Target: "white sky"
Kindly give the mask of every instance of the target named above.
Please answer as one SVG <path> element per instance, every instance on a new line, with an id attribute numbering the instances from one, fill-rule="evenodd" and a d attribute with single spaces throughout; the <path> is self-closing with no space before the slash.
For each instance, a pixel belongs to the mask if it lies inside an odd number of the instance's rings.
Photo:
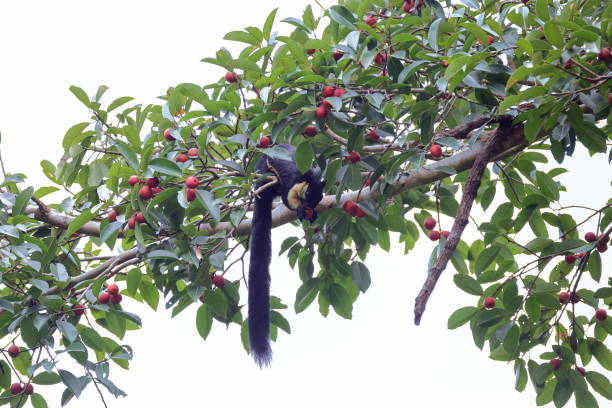
<path id="1" fill-rule="evenodd" d="M 195 306 L 171 320 L 162 306 L 156 313 L 132 300 L 124 300 L 123 307 L 142 316 L 145 328 L 128 334 L 124 342 L 134 347 L 135 355 L 128 372 L 113 364 L 110 377 L 129 397 L 117 400 L 105 392 L 108 407 L 192 407 L 222 403 L 228 406 L 304 407 L 337 405 L 358 407 L 375 406 L 482 406 L 511 407 L 536 405 L 531 383 L 522 394 L 514 391 L 513 366 L 491 360 L 474 346 L 468 327 L 452 331 L 445 329 L 448 316 L 459 307 L 475 304 L 476 298 L 455 288 L 451 278 L 454 271 L 447 269 L 432 296 L 420 327 L 413 326 L 413 302 L 425 278 L 426 266 L 433 244 L 423 238 L 409 255 L 403 257 L 401 244 L 389 254 L 374 250 L 366 261 L 372 274 L 372 287 L 356 302 L 351 322 L 332 314 L 326 319 L 320 316 L 316 304 L 297 317 L 291 312 L 299 279 L 283 257 L 272 261 L 272 291 L 288 304 L 292 335 L 280 334 L 274 348 L 273 368 L 260 371 L 242 349 L 236 325 L 227 331 L 216 322 L 208 341 L 202 341 L 195 328 Z M 262 27 L 268 13 L 281 3 L 274 30 L 290 28 L 278 20 L 291 16 L 299 17 L 307 2 L 274 0 L 242 1 L 109 1 L 101 2 L 65 1 L 0 1 L 0 31 L 2 58 L 0 81 L 0 147 L 7 172 L 23 172 L 36 187 L 47 184 L 38 164 L 44 158 L 56 163 L 61 155 L 61 138 L 71 125 L 89 119 L 88 112 L 67 89 L 73 84 L 81 87 L 91 96 L 102 83 L 110 88 L 103 100 L 107 103 L 120 96 L 134 96 L 137 102 L 149 103 L 169 87 L 180 82 L 209 83 L 224 75 L 222 69 L 198 61 L 213 54 L 221 46 L 237 49 L 233 44 L 222 40 L 224 33 L 251 25 Z M 582 151 L 573 162 L 571 176 L 561 178 L 573 195 L 562 194 L 563 204 L 567 205 L 588 197 L 588 205 L 600 207 L 610 195 L 610 179 L 592 176 L 610 174 L 603 154 L 591 160 Z M 69 406 L 103 407 L 94 388 L 90 385 L 79 400 L 72 400 Z M 36 390 L 46 396 L 50 407 L 58 407 L 63 386 L 36 386 Z M 274 250 L 277 254 L 284 235 L 291 226 L 273 231 Z M 323 0 L 325 7 L 336 3 L 331 0 Z M 450 229 L 451 223 L 447 218 L 443 228 Z M 321 9 L 312 2 L 316 16 Z"/>

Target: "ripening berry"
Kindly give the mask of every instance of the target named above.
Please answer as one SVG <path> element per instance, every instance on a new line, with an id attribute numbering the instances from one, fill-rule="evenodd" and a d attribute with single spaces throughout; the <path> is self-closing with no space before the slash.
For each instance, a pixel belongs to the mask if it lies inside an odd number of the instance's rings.
<path id="1" fill-rule="evenodd" d="M 258 142 L 258 147 L 263 148 L 267 148 L 269 145 L 270 141 L 268 136 L 265 135 L 261 137 L 259 143 Z"/>
<path id="2" fill-rule="evenodd" d="M 436 221 L 434 218 L 430 217 L 424 221 L 424 225 L 425 229 L 432 230 L 436 225 Z"/>
<path id="3" fill-rule="evenodd" d="M 576 370 L 584 377 L 586 375 L 586 371 L 584 367 L 576 367 Z"/>
<path id="4" fill-rule="evenodd" d="M 606 319 L 607 317 L 607 312 L 605 309 L 599 308 L 597 310 L 596 308 L 595 316 L 598 321 L 602 321 Z"/>
<path id="5" fill-rule="evenodd" d="M 565 304 L 569 301 L 570 297 L 570 296 L 569 292 L 565 291 L 563 291 L 559 293 L 558 299 L 559 303 L 564 304 Z"/>
<path id="6" fill-rule="evenodd" d="M 494 298 L 490 296 L 489 296 L 485 298 L 484 303 L 485 308 L 490 309 L 491 309 L 494 307 L 495 307 L 496 302 Z"/>
<path id="7" fill-rule="evenodd" d="M 23 388 L 21 384 L 22 383 L 12 383 L 10 387 L 10 393 L 14 395 L 20 394 L 22 392 Z"/>
<path id="8" fill-rule="evenodd" d="M 569 59 L 564 63 L 564 67 L 566 70 L 570 70 L 572 66 L 572 62 L 571 59 Z"/>
<path id="9" fill-rule="evenodd" d="M 597 240 L 597 236 L 592 232 L 587 232 L 585 235 L 584 240 L 590 243 L 591 243 Z"/>
<path id="10" fill-rule="evenodd" d="M 327 118 L 327 108 L 325 104 L 321 104 L 316 110 L 315 113 L 316 117 L 323 119 Z"/>
<path id="11" fill-rule="evenodd" d="M 376 132 L 376 127 L 368 132 L 367 136 L 369 140 L 374 142 L 380 139 L 380 137 Z"/>
<path id="12" fill-rule="evenodd" d="M 129 229 L 135 229 L 136 221 L 136 219 L 135 218 L 131 218 L 128 220 L 128 224 L 127 224 Z"/>
<path id="13" fill-rule="evenodd" d="M 117 218 L 118 214 L 117 210 L 114 208 L 112 208 L 109 212 L 107 216 L 108 221 L 111 222 L 115 222 Z"/>
<path id="14" fill-rule="evenodd" d="M 333 57 L 336 62 L 342 58 L 343 54 L 343 52 L 339 50 L 336 50 L 333 55 Z"/>
<path id="15" fill-rule="evenodd" d="M 447 68 L 448 66 L 448 62 L 445 58 L 444 60 L 443 58 L 442 63 L 443 68 Z"/>
<path id="16" fill-rule="evenodd" d="M 602 253 L 606 251 L 608 248 L 608 246 L 606 242 L 601 242 L 596 248 L 598 252 Z"/>
<path id="17" fill-rule="evenodd" d="M 557 358 L 555 358 L 550 360 L 550 364 L 552 364 L 555 371 L 559 369 L 561 365 L 561 360 Z"/>
<path id="18" fill-rule="evenodd" d="M 107 292 L 101 292 L 98 297 L 98 301 L 102 304 L 106 304 L 109 302 L 110 296 Z"/>
<path id="19" fill-rule="evenodd" d="M 317 130 L 316 126 L 310 125 L 306 127 L 304 131 L 304 135 L 310 137 L 314 137 L 318 133 Z"/>
<path id="20" fill-rule="evenodd" d="M 197 157 L 199 152 L 198 149 L 199 148 L 190 148 L 188 151 L 188 156 L 191 157 Z"/>
<path id="21" fill-rule="evenodd" d="M 410 13 L 411 10 L 414 5 L 414 4 L 411 0 L 410 2 L 406 1 L 403 5 L 403 11 L 406 13 Z"/>
<path id="22" fill-rule="evenodd" d="M 138 223 L 145 223 L 146 221 L 143 213 L 141 212 L 137 212 L 135 218 Z"/>
<path id="23" fill-rule="evenodd" d="M 129 186 L 133 186 L 139 183 L 140 181 L 138 177 L 134 175 L 133 175 L 129 177 L 128 182 L 131 185 Z"/>
<path id="24" fill-rule="evenodd" d="M 489 44 L 492 44 L 494 42 L 494 38 L 490 35 L 487 36 Z"/>
<path id="25" fill-rule="evenodd" d="M 75 304 L 72 308 L 72 310 L 75 316 L 80 316 L 84 314 L 85 310 L 85 306 L 82 304 Z"/>
<path id="26" fill-rule="evenodd" d="M 608 243 L 610 239 L 610 237 L 609 235 L 605 236 L 602 234 L 597 237 L 597 240 L 601 240 L 601 242 L 606 243 Z"/>
<path id="27" fill-rule="evenodd" d="M 110 295 L 110 299 L 111 303 L 116 304 L 117 304 L 121 303 L 122 299 L 122 297 L 121 293 L 115 293 L 117 294 Z"/>
<path id="28" fill-rule="evenodd" d="M 199 183 L 198 179 L 194 176 L 190 176 L 186 179 L 185 183 L 188 188 L 193 188 L 191 189 L 197 188 L 197 187 Z"/>
<path id="29" fill-rule="evenodd" d="M 335 87 L 331 86 L 328 85 L 328 86 L 323 87 L 322 92 L 322 96 L 325 98 L 330 97 L 334 95 Z"/>
<path id="30" fill-rule="evenodd" d="M 199 297 L 200 302 L 204 303 L 204 300 L 205 292 L 202 292 L 202 293 Z"/>
<path id="31" fill-rule="evenodd" d="M 341 88 L 336 88 L 333 95 L 335 97 L 341 97 L 348 92 L 345 89 Z"/>
<path id="32" fill-rule="evenodd" d="M 578 258 L 582 258 L 587 254 L 584 252 L 582 252 L 578 254 Z"/>
<path id="33" fill-rule="evenodd" d="M 148 186 L 152 188 L 159 186 L 160 181 L 158 177 L 150 177 L 152 178 L 147 178 L 145 181 Z"/>
<path id="34" fill-rule="evenodd" d="M 379 53 L 375 56 L 374 61 L 374 63 L 378 65 L 384 65 L 386 60 L 385 55 L 381 53 Z"/>
<path id="35" fill-rule="evenodd" d="M 356 209 L 358 208 L 355 203 L 351 200 L 348 200 L 344 202 L 342 206 L 343 211 L 344 211 L 349 214 L 354 216 L 356 213 Z"/>
<path id="36" fill-rule="evenodd" d="M 15 358 L 19 355 L 20 351 L 19 347 L 14 344 L 13 344 L 9 346 L 7 350 L 8 353 L 11 358 Z"/>
<path id="37" fill-rule="evenodd" d="M 442 233 L 441 233 L 444 238 L 447 239 L 448 239 L 449 235 L 450 235 L 450 231 L 444 230 L 446 231 L 442 231 Z"/>
<path id="38" fill-rule="evenodd" d="M 225 280 L 223 276 L 214 274 L 211 277 L 212 284 L 217 287 L 223 287 L 225 284 Z"/>
<path id="39" fill-rule="evenodd" d="M 119 293 L 119 290 L 118 285 L 113 283 L 108 286 L 107 291 L 109 295 L 113 295 Z"/>
<path id="40" fill-rule="evenodd" d="M 355 208 L 354 215 L 355 217 L 359 218 L 363 218 L 367 215 L 360 207 L 356 206 Z"/>
<path id="41" fill-rule="evenodd" d="M 612 54 L 609 48 L 605 48 L 605 47 L 601 49 L 598 55 L 598 60 L 602 61 L 606 61 L 612 58 Z"/>
<path id="42" fill-rule="evenodd" d="M 438 158 L 442 155 L 442 148 L 439 146 L 441 145 L 433 144 L 432 145 L 430 148 L 430 153 L 433 157 Z"/>
<path id="43" fill-rule="evenodd" d="M 171 134 L 171 128 L 167 128 L 164 132 L 164 138 L 169 141 L 174 141 L 175 139 Z"/>
<path id="44" fill-rule="evenodd" d="M 372 27 L 377 23 L 377 18 L 374 16 L 370 15 L 366 17 L 365 22 L 368 25 Z"/>
<path id="45" fill-rule="evenodd" d="M 570 264 L 573 264 L 576 260 L 576 255 L 566 255 L 565 257 L 565 261 Z"/>
<path id="46" fill-rule="evenodd" d="M 347 160 L 351 162 L 352 163 L 356 163 L 360 161 L 360 157 L 359 153 L 355 151 L 351 151 L 347 156 Z"/>
<path id="47" fill-rule="evenodd" d="M 311 56 L 312 55 L 316 52 L 316 49 L 307 49 L 306 51 L 307 55 Z"/>
<path id="48" fill-rule="evenodd" d="M 186 198 L 188 202 L 194 201 L 196 198 L 196 193 L 194 189 L 187 188 L 186 193 Z"/>
<path id="49" fill-rule="evenodd" d="M 440 236 L 440 232 L 436 230 L 432 230 L 428 235 L 428 238 L 429 236 L 430 240 L 435 241 L 439 240 Z"/>
<path id="50" fill-rule="evenodd" d="M 152 192 L 154 196 L 158 194 L 162 191 L 159 187 L 154 187 L 152 190 Z"/>
<path id="51" fill-rule="evenodd" d="M 228 71 L 225 75 L 225 79 L 228 83 L 232 83 L 236 82 L 237 78 L 237 77 L 236 73 Z"/>
<path id="52" fill-rule="evenodd" d="M 24 390 L 24 393 L 27 395 L 31 395 L 33 392 L 33 385 L 30 383 L 29 383 L 25 386 Z"/>
<path id="53" fill-rule="evenodd" d="M 188 158 L 185 154 L 181 153 L 180 153 L 175 157 L 175 161 L 178 162 L 185 163 L 188 159 Z"/>
<path id="54" fill-rule="evenodd" d="M 139 191 L 139 195 L 143 200 L 147 200 L 151 198 L 153 195 L 151 188 L 147 185 L 143 185 Z"/>

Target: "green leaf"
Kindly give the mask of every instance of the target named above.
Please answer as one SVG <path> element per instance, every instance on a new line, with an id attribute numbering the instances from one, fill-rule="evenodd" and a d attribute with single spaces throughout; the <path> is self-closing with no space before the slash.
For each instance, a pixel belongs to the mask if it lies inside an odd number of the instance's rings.
<path id="1" fill-rule="evenodd" d="M 32 382 L 35 384 L 44 385 L 52 385 L 57 384 L 61 382 L 61 379 L 59 375 L 54 372 L 49 372 L 43 371 L 36 375 L 32 378 Z"/>
<path id="2" fill-rule="evenodd" d="M 215 290 L 208 290 L 204 298 L 205 304 L 210 307 L 211 310 L 223 319 L 227 318 L 228 303 L 226 298 L 221 291 Z"/>
<path id="3" fill-rule="evenodd" d="M 268 16 L 265 22 L 263 29 L 263 37 L 268 41 L 269 41 L 272 28 L 273 24 L 278 8 L 275 8 Z"/>
<path id="4" fill-rule="evenodd" d="M 219 221 L 221 216 L 220 212 L 220 208 L 217 204 L 215 200 L 215 196 L 210 192 L 206 190 L 196 189 L 196 195 L 201 203 L 202 203 L 216 221 Z"/>
<path id="5" fill-rule="evenodd" d="M 573 390 L 570 383 L 567 381 L 558 381 L 555 387 L 553 395 L 553 400 L 556 408 L 560 408 L 564 406 L 569 400 L 572 394 Z"/>
<path id="6" fill-rule="evenodd" d="M 598 372 L 592 371 L 588 371 L 586 374 L 586 379 L 593 389 L 601 395 L 609 400 L 612 400 L 612 385 L 607 377 Z"/>
<path id="7" fill-rule="evenodd" d="M 59 330 L 71 343 L 75 341 L 77 337 L 77 330 L 75 326 L 69 322 L 67 321 L 61 320 L 57 320 L 56 325 Z"/>
<path id="8" fill-rule="evenodd" d="M 475 279 L 468 275 L 462 274 L 457 274 L 452 277 L 457 287 L 470 294 L 479 296 L 483 294 L 483 291 L 481 286 Z"/>
<path id="9" fill-rule="evenodd" d="M 608 349 L 606 345 L 599 341 L 595 341 L 589 344 L 589 348 L 591 352 L 596 359 L 601 365 L 603 367 L 607 370 L 612 371 L 612 352 Z"/>
<path id="10" fill-rule="evenodd" d="M 65 370 L 59 369 L 58 370 L 59 375 L 62 381 L 74 395 L 78 398 L 82 392 L 82 388 L 80 380 L 70 372 Z"/>
<path id="11" fill-rule="evenodd" d="M 296 314 L 300 313 L 306 309 L 314 300 L 318 292 L 319 282 L 320 281 L 316 278 L 310 279 L 305 282 L 299 287 L 297 291 L 296 296 L 294 307 Z"/>
<path id="12" fill-rule="evenodd" d="M 275 326 L 281 329 L 287 333 L 288 334 L 292 333 L 291 332 L 291 331 L 289 323 L 286 318 L 281 315 L 280 313 L 275 310 L 271 310 L 270 313 L 270 322 Z"/>
<path id="13" fill-rule="evenodd" d="M 303 175 L 307 170 L 311 168 L 312 162 L 314 158 L 314 154 L 311 146 L 309 142 L 305 141 L 300 144 L 297 148 L 295 154 L 295 159 L 298 169 Z"/>
<path id="14" fill-rule="evenodd" d="M 82 134 L 85 128 L 89 126 L 89 122 L 82 122 L 72 126 L 65 134 L 62 143 L 62 147 L 67 151 L 75 142 Z"/>
<path id="15" fill-rule="evenodd" d="M 353 30 L 357 29 L 354 24 L 356 20 L 352 13 L 347 9 L 343 6 L 339 5 L 336 5 L 329 8 L 328 11 L 330 18 L 339 24 L 347 27 Z"/>
<path id="16" fill-rule="evenodd" d="M 46 401 L 43 396 L 37 393 L 33 393 L 30 398 L 31 403 L 33 407 L 34 408 L 48 408 Z"/>
<path id="17" fill-rule="evenodd" d="M 73 219 L 65 233 L 69 236 L 76 232 L 88 222 L 95 218 L 96 214 L 92 214 L 89 208 L 85 208 L 83 212 Z"/>
<path id="18" fill-rule="evenodd" d="M 18 194 L 15 200 L 15 204 L 14 204 L 12 213 L 13 217 L 23 214 L 31 198 L 34 193 L 34 188 L 30 186 Z"/>
<path id="19" fill-rule="evenodd" d="M 477 276 L 486 269 L 494 261 L 501 249 L 501 247 L 497 245 L 494 245 L 487 248 L 479 254 L 476 259 L 474 269 Z"/>
<path id="20" fill-rule="evenodd" d="M 116 141 L 117 148 L 122 155 L 126 160 L 129 166 L 137 172 L 139 168 L 139 164 L 137 156 L 133 149 L 125 143 L 118 141 Z"/>
<path id="21" fill-rule="evenodd" d="M 538 170 L 536 173 L 536 180 L 537 184 L 545 195 L 555 201 L 559 200 L 559 188 L 556 182 L 547 174 Z"/>
<path id="22" fill-rule="evenodd" d="M 589 256 L 587 267 L 590 275 L 594 281 L 599 282 L 601 277 L 602 271 L 602 263 L 600 253 L 595 251 L 592 251 Z"/>
<path id="23" fill-rule="evenodd" d="M 207 305 L 203 304 L 198 309 L 196 316 L 196 327 L 199 334 L 204 340 L 206 340 L 211 330 L 213 321 L 212 315 L 209 310 Z"/>
<path id="24" fill-rule="evenodd" d="M 162 174 L 177 177 L 182 177 L 182 171 L 176 163 L 168 159 L 163 158 L 159 157 L 152 160 L 149 164 L 149 168 Z"/>
<path id="25" fill-rule="evenodd" d="M 129 97 L 125 96 L 127 97 L 121 97 L 116 99 L 110 104 L 109 105 L 107 109 L 107 112 L 111 112 L 111 111 L 128 102 L 134 99 L 133 97 Z"/>
<path id="26" fill-rule="evenodd" d="M 353 307 L 351 299 L 348 293 L 344 287 L 334 282 L 327 290 L 326 292 L 328 296 L 330 304 L 331 304 L 337 314 L 342 317 L 348 319 L 352 319 L 352 307 Z"/>
<path id="27" fill-rule="evenodd" d="M 547 41 L 548 41 L 556 47 L 562 49 L 564 46 L 564 42 L 563 37 L 560 32 L 555 23 L 549 21 L 544 24 L 544 33 Z"/>
<path id="28" fill-rule="evenodd" d="M 136 268 L 129 271 L 127 275 L 127 291 L 132 297 L 136 294 L 142 278 L 142 272 Z"/>
<path id="29" fill-rule="evenodd" d="M 90 108 L 91 104 L 89 99 L 87 95 L 83 89 L 79 87 L 72 85 L 69 89 L 83 104 L 89 108 Z"/>
<path id="30" fill-rule="evenodd" d="M 257 46 L 261 45 L 259 40 L 249 33 L 241 31 L 231 31 L 224 36 L 223 39 L 233 41 L 241 42 Z"/>
<path id="31" fill-rule="evenodd" d="M 479 309 L 475 307 L 471 306 L 467 306 L 462 308 L 461 308 L 452 313 L 448 320 L 447 325 L 448 329 L 455 329 L 461 326 L 467 322 L 477 313 Z"/>
<path id="32" fill-rule="evenodd" d="M 371 279 L 369 270 L 366 265 L 358 261 L 354 261 L 351 265 L 351 275 L 353 282 L 364 294 L 369 287 L 371 283 Z"/>
<path id="33" fill-rule="evenodd" d="M 147 304 L 154 310 L 156 310 L 159 302 L 159 293 L 156 287 L 150 282 L 146 280 L 142 280 L 139 289 L 140 294 Z"/>
<path id="34" fill-rule="evenodd" d="M 597 401 L 591 392 L 586 389 L 579 389 L 574 392 L 576 403 L 576 408 L 599 408 Z"/>

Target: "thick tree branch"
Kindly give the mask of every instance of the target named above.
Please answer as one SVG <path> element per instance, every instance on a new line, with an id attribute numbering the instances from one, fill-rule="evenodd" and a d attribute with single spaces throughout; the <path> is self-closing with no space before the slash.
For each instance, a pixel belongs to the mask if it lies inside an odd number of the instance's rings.
<path id="1" fill-rule="evenodd" d="M 495 131 L 491 135 L 481 148 L 479 153 L 476 157 L 467 180 L 465 184 L 464 191 L 449 237 L 435 264 L 431 269 L 423 286 L 415 301 L 415 315 L 414 322 L 418 326 L 425 310 L 427 302 L 440 276 L 445 269 L 452 255 L 456 248 L 462 234 L 467 225 L 473 202 L 476 197 L 481 181 L 482 176 L 487 165 L 495 154 L 497 146 L 504 143 L 508 139 L 513 138 L 512 116 L 506 116 L 501 118 L 499 128 Z M 522 126 L 516 129 L 522 133 Z"/>

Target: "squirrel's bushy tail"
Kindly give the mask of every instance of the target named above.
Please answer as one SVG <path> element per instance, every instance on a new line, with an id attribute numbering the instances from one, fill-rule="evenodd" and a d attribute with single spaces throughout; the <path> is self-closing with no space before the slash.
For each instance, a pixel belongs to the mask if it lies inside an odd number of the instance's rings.
<path id="1" fill-rule="evenodd" d="M 250 260 L 248 282 L 248 323 L 250 350 L 255 361 L 260 367 L 271 364 L 272 352 L 269 339 L 270 323 L 270 274 L 269 270 L 271 259 L 271 222 L 272 196 L 265 196 L 255 199 L 252 226 Z"/>

